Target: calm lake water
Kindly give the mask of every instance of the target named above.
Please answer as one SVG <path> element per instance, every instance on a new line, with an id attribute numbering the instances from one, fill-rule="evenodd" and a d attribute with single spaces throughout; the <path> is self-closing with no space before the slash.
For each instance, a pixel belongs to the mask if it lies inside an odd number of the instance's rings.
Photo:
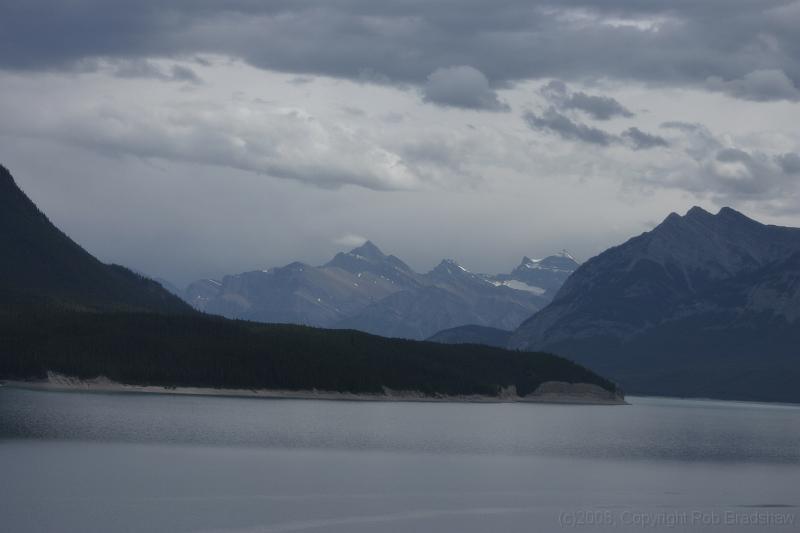
<path id="1" fill-rule="evenodd" d="M 43 392 L 0 387 L 0 530 L 12 532 L 287 532 L 304 531 L 367 532 L 434 531 L 438 532 L 653 531 L 800 531 L 800 406 L 629 397 L 630 406 L 341 402 L 131 394 Z"/>

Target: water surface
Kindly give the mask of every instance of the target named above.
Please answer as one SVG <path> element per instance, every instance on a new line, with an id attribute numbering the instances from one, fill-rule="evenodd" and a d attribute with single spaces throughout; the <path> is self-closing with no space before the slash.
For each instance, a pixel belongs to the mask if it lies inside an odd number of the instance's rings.
<path id="1" fill-rule="evenodd" d="M 133 394 L 43 392 L 0 387 L 0 514 L 7 531 L 151 531 L 178 532 L 201 531 L 269 532 L 288 531 L 514 531 L 603 530 L 728 531 L 798 530 L 800 520 L 800 406 L 629 397 L 630 406 L 315 401 Z"/>

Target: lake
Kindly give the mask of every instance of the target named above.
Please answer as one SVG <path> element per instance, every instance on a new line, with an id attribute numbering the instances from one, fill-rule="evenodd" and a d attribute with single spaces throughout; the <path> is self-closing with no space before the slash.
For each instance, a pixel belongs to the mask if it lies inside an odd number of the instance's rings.
<path id="1" fill-rule="evenodd" d="M 434 531 L 438 532 L 555 531 L 797 531 L 800 527 L 800 406 L 654 398 L 629 398 L 630 406 L 320 401 L 109 393 L 49 392 L 0 387 L 0 530 L 12 532 L 365 532 Z"/>

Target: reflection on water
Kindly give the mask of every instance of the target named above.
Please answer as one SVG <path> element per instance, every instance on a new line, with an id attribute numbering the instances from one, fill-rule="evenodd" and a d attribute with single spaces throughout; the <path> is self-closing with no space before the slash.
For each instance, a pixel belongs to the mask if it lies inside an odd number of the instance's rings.
<path id="1" fill-rule="evenodd" d="M 614 530 L 725 531 L 798 530 L 800 507 L 800 409 L 796 406 L 643 398 L 632 398 L 630 406 L 598 406 L 344 402 L 27 391 L 0 387 L 0 517 L 3 531 L 343 531 L 501 531 Z M 759 517 L 772 522 L 753 525 L 744 521 Z"/>

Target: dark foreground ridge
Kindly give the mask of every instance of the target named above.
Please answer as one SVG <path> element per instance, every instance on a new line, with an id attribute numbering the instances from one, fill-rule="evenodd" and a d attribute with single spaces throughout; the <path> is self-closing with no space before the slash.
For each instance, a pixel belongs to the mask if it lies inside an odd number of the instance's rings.
<path id="1" fill-rule="evenodd" d="M 454 345 L 384 338 L 350 330 L 328 330 L 289 325 L 270 325 L 224 319 L 219 317 L 145 314 L 64 312 L 17 315 L 7 314 L 0 321 L 0 335 L 4 348 L 0 360 L 0 378 L 28 380 L 46 379 L 47 371 L 85 379 L 102 376 L 123 384 L 248 389 L 312 390 L 380 394 L 386 389 L 417 392 L 430 396 L 482 395 L 496 398 L 513 386 L 519 398 L 529 395 L 545 382 L 592 383 L 621 399 L 621 393 L 613 383 L 574 363 L 551 354 L 513 351 L 477 345 Z"/>
<path id="2" fill-rule="evenodd" d="M 613 383 L 572 362 L 550 354 L 513 351 L 483 346 L 452 346 L 435 343 L 384 338 L 349 330 L 331 330 L 230 320 L 196 313 L 157 284 L 125 269 L 102 264 L 57 229 L 17 187 L 7 170 L 0 168 L 0 241 L 5 254 L 0 266 L 4 275 L 0 290 L 0 379 L 43 380 L 51 372 L 84 379 L 103 377 L 122 384 L 247 389 L 311 390 L 379 394 L 387 390 L 416 392 L 430 397 L 477 395 L 515 399 L 530 395 L 547 382 L 538 396 L 556 396 L 564 388 L 548 382 L 593 384 L 604 391 L 599 396 L 610 402 L 621 401 L 622 394 Z"/>
<path id="3" fill-rule="evenodd" d="M 0 165 L 0 263 L 0 303 L 13 303 L 18 309 L 24 306 L 40 307 L 49 305 L 86 310 L 129 310 L 180 313 L 192 313 L 191 308 L 177 297 L 166 291 L 157 282 L 143 277 L 119 265 L 105 265 L 77 244 L 55 226 L 19 188 L 6 168 Z"/>

